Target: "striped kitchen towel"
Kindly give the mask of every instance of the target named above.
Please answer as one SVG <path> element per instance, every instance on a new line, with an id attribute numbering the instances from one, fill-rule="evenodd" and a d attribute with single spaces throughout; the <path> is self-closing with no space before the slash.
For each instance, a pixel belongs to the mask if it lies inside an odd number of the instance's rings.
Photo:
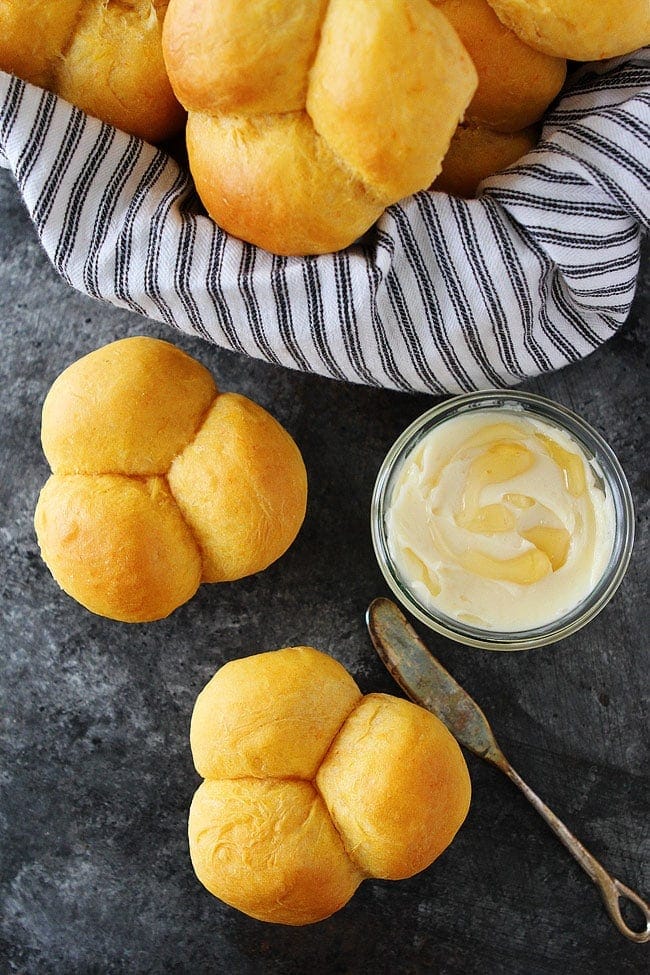
<path id="1" fill-rule="evenodd" d="M 228 235 L 203 213 L 188 174 L 169 155 L 87 116 L 55 96 L 0 72 L 0 151 L 14 176 L 48 255 L 65 281 L 91 296 L 137 312 L 246 355 L 348 381 L 398 389 L 443 394 L 516 382 L 563 366 L 590 353 L 620 327 L 629 312 L 638 272 L 640 236 L 650 213 L 650 52 L 646 50 L 612 61 L 582 66 L 572 77 L 556 108 L 546 118 L 540 145 L 509 170 L 484 182 L 479 199 L 467 201 L 425 191 L 392 206 L 361 241 L 340 253 L 304 258 L 277 257 Z"/>

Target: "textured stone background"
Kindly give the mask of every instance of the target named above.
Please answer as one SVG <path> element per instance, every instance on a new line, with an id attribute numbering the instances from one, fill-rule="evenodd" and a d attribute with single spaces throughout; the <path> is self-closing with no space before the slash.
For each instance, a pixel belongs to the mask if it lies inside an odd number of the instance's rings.
<path id="1" fill-rule="evenodd" d="M 186 813 L 197 782 L 188 747 L 188 722 L 195 696 L 217 667 L 234 656 L 306 642 L 334 655 L 348 667 L 363 689 L 398 692 L 370 647 L 363 622 L 370 598 L 387 592 L 371 551 L 367 517 L 373 482 L 384 453 L 404 427 L 432 403 L 430 398 L 342 385 L 248 360 L 78 295 L 58 279 L 41 250 L 10 176 L 0 172 L 0 400 L 0 542 L 2 550 L 0 840 L 0 971 L 28 973 L 296 973 L 435 972 L 444 975 L 587 972 L 619 975 L 647 971 L 648 948 L 630 944 L 612 928 L 595 889 L 509 781 L 468 755 L 474 791 L 472 810 L 455 843 L 432 868 L 407 882 L 366 882 L 348 906 L 329 920 L 301 929 L 263 925 L 212 899 L 194 878 L 186 849 Z M 161 623 L 131 627 L 92 616 L 60 591 L 38 556 L 31 514 L 48 470 L 39 446 L 39 411 L 55 375 L 78 356 L 119 337 L 139 332 L 172 339 L 212 369 L 222 387 L 242 391 L 273 411 L 300 444 L 310 475 L 309 511 L 303 530 L 289 553 L 267 572 L 235 584 L 202 588 L 195 599 Z M 647 590 L 647 334 L 650 282 L 647 261 L 634 311 L 624 331 L 586 361 L 525 387 L 567 404 L 599 429 L 612 444 L 628 474 L 637 507 L 637 543 L 624 585 L 604 612 L 580 633 L 551 649 L 495 655 L 427 638 L 442 661 L 482 704 L 515 767 L 615 875 L 642 892 L 650 893 L 647 786 L 648 595 Z"/>

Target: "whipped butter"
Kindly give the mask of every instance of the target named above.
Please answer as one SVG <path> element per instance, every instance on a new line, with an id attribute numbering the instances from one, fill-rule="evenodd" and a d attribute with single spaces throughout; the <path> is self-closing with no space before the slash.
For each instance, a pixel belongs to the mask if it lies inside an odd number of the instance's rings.
<path id="1" fill-rule="evenodd" d="M 615 509 L 609 493 L 604 490 L 597 466 L 588 460 L 578 442 L 565 431 L 522 411 L 485 409 L 458 415 L 433 428 L 406 458 L 396 476 L 386 515 L 386 535 L 389 552 L 403 584 L 424 607 L 476 628 L 507 632 L 531 629 L 557 620 L 575 607 L 591 592 L 608 565 L 615 539 Z"/>

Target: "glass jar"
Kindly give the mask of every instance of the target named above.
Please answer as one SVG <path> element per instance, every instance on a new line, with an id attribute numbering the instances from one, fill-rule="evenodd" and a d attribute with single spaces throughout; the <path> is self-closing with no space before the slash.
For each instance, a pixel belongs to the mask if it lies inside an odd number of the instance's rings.
<path id="1" fill-rule="evenodd" d="M 421 622 L 452 640 L 474 647 L 496 650 L 520 650 L 547 645 L 571 635 L 596 616 L 610 600 L 621 582 L 629 562 L 634 540 L 634 512 L 631 494 L 625 475 L 613 451 L 599 434 L 582 419 L 561 405 L 537 395 L 519 391 L 488 390 L 455 397 L 427 411 L 407 428 L 390 449 L 379 470 L 371 502 L 371 527 L 373 544 L 379 565 L 388 584 L 399 601 Z M 562 433 L 577 445 L 592 473 L 596 489 L 602 491 L 613 507 L 614 517 L 613 544 L 604 570 L 591 589 L 572 607 L 557 618 L 529 628 L 492 629 L 455 618 L 440 611 L 413 591 L 413 585 L 400 570 L 392 553 L 387 521 L 395 487 L 409 459 L 432 431 L 454 418 L 469 414 L 479 415 L 475 412 L 503 412 L 503 421 L 507 422 L 508 415 L 535 420 Z"/>

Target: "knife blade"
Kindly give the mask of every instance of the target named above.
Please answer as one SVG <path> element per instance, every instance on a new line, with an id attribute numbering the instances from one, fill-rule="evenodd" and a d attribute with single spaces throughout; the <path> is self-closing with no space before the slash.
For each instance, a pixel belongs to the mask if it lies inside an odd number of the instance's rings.
<path id="1" fill-rule="evenodd" d="M 367 625 L 374 647 L 394 679 L 411 699 L 438 716 L 462 745 L 480 757 L 498 765 L 503 756 L 483 711 L 431 653 L 396 605 L 390 599 L 379 597 L 370 604 L 367 614 Z"/>

